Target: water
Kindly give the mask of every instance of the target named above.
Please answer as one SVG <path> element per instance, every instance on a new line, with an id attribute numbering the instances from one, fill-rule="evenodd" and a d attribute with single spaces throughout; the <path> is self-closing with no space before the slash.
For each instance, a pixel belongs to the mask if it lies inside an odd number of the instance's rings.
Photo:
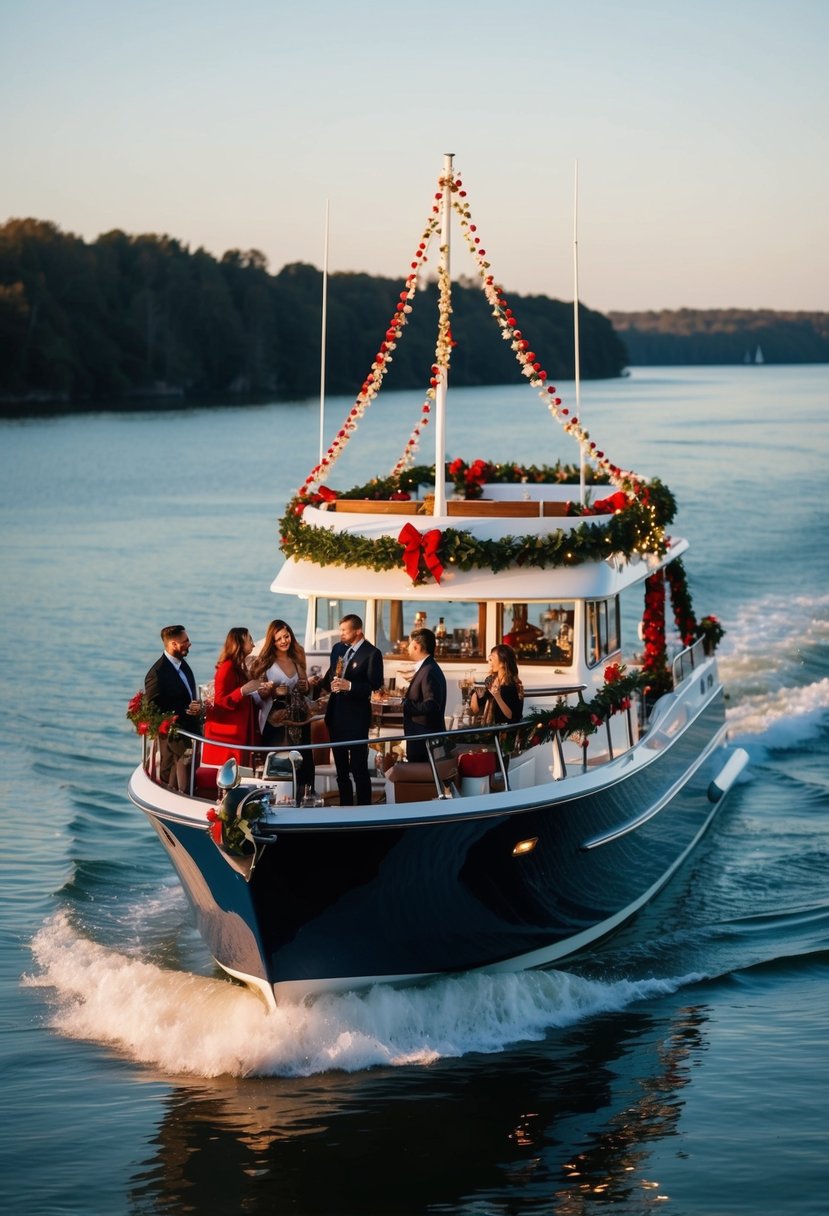
<path id="1" fill-rule="evenodd" d="M 664 479 L 681 502 L 675 530 L 693 542 L 686 563 L 696 612 L 720 615 L 728 630 L 721 651 L 732 736 L 751 753 L 751 768 L 685 869 L 638 920 L 576 967 L 514 976 L 464 976 L 419 988 L 326 998 L 267 1016 L 258 998 L 217 974 L 190 922 L 184 898 L 153 832 L 124 794 L 137 749 L 124 709 L 158 652 L 161 624 L 187 624 L 197 678 L 208 677 L 228 627 L 242 623 L 258 634 L 274 614 L 302 623 L 293 605 L 272 596 L 278 514 L 319 454 L 316 404 L 99 415 L 0 424 L 0 547 L 4 612 L 0 983 L 3 997 L 0 1168 L 8 1208 L 18 1214 L 199 1212 L 556 1214 L 666 1210 L 686 1216 L 773 1211 L 809 1216 L 825 1211 L 829 1008 L 829 557 L 825 545 L 829 367 L 639 370 L 626 381 L 582 386 L 582 416 L 615 462 Z M 573 456 L 530 389 L 519 386 L 451 395 L 450 454 L 540 462 Z M 332 480 L 348 486 L 391 467 L 419 412 L 418 394 L 389 394 L 375 403 Z M 352 403 L 341 400 L 327 405 L 330 430 Z"/>

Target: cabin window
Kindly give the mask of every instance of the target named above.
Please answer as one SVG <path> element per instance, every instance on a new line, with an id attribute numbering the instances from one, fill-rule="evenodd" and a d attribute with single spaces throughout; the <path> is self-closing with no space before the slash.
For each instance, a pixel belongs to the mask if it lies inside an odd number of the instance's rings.
<path id="1" fill-rule="evenodd" d="M 321 597 L 316 600 L 314 635 L 312 650 L 322 652 L 330 651 L 334 643 L 340 640 L 339 623 L 345 615 L 355 614 L 365 620 L 365 601 L 355 601 L 325 598 Z"/>
<path id="2" fill-rule="evenodd" d="M 586 650 L 588 662 L 591 666 L 603 661 L 620 649 L 620 629 L 618 596 L 607 599 L 587 602 L 585 618 L 586 632 Z"/>
<path id="3" fill-rule="evenodd" d="M 513 648 L 521 663 L 536 662 L 561 666 L 570 666 L 573 661 L 573 649 L 575 606 L 573 601 L 542 603 L 507 603 L 498 606 L 496 633 L 499 639 Z"/>
<path id="4" fill-rule="evenodd" d="M 378 602 L 375 630 L 376 643 L 386 657 L 408 653 L 408 637 L 415 628 L 426 627 L 435 632 L 437 639 L 436 657 L 443 659 L 482 658 L 485 635 L 485 603 L 457 601 L 429 604 L 419 601 L 392 600 Z"/>

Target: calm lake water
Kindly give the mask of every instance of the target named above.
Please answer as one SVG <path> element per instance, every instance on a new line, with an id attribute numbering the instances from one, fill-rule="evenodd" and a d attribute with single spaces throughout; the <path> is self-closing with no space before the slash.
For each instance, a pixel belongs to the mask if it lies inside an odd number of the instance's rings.
<path id="1" fill-rule="evenodd" d="M 268 591 L 278 565 L 277 516 L 318 456 L 317 403 L 108 414 L 0 423 L 3 719 L 0 981 L 2 993 L 0 1173 L 6 1205 L 16 1216 L 67 1213 L 460 1213 L 477 1216 L 667 1211 L 684 1216 L 771 1212 L 810 1216 L 825 1212 L 829 1173 L 829 555 L 825 490 L 829 473 L 829 367 L 637 370 L 625 381 L 582 385 L 582 417 L 614 462 L 666 481 L 681 503 L 675 531 L 692 541 L 685 563 L 698 616 L 713 611 L 728 628 L 720 653 L 732 736 L 750 751 L 751 767 L 689 863 L 648 911 L 594 954 L 560 970 L 495 977 L 465 976 L 415 989 L 333 997 L 267 1015 L 258 998 L 218 974 L 191 925 L 187 905 L 155 835 L 125 794 L 138 751 L 124 708 L 159 651 L 159 626 L 179 620 L 189 627 L 196 678 L 209 678 L 227 628 L 245 624 L 258 636 L 277 613 L 302 626 L 298 609 Z M 449 455 L 551 463 L 574 454 L 532 391 L 522 385 L 450 394 Z M 419 413 L 420 395 L 388 393 L 376 401 L 331 482 L 347 487 L 390 468 Z M 327 432 L 340 423 L 351 401 L 327 404 Z"/>

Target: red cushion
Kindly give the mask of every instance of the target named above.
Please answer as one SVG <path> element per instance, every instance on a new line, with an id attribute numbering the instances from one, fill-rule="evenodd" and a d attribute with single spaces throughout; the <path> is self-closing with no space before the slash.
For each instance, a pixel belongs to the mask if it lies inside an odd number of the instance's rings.
<path id="1" fill-rule="evenodd" d="M 214 794 L 218 793 L 216 781 L 218 770 L 217 768 L 208 766 L 199 766 L 196 770 L 194 780 L 194 789 L 204 792 Z"/>
<path id="2" fill-rule="evenodd" d="M 459 755 L 457 761 L 459 777 L 481 777 L 490 776 L 496 772 L 496 758 L 493 752 L 479 751 L 481 752 L 466 752 Z"/>

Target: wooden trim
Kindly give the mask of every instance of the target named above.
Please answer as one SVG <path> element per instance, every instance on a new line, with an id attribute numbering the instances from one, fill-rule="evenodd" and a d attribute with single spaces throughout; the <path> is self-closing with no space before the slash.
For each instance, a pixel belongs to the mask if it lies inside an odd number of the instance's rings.
<path id="1" fill-rule="evenodd" d="M 528 500 L 496 500 L 479 499 L 475 500 L 449 500 L 446 505 L 448 515 L 470 517 L 537 518 L 541 516 L 541 503 Z"/>
<path id="2" fill-rule="evenodd" d="M 456 517 L 503 518 L 518 518 L 565 517 L 568 503 L 559 501 L 509 500 L 480 499 L 476 500 L 453 500 L 446 502 L 447 515 Z M 379 515 L 403 515 L 430 514 L 429 503 L 419 500 L 407 500 L 401 501 L 341 498 L 334 501 L 332 505 L 338 513 L 357 513 Z"/>
<path id="3" fill-rule="evenodd" d="M 417 500 L 391 501 L 387 500 L 345 499 L 337 499 L 334 504 L 337 512 L 352 513 L 379 514 L 410 515 L 416 514 L 422 509 L 424 504 Z"/>

